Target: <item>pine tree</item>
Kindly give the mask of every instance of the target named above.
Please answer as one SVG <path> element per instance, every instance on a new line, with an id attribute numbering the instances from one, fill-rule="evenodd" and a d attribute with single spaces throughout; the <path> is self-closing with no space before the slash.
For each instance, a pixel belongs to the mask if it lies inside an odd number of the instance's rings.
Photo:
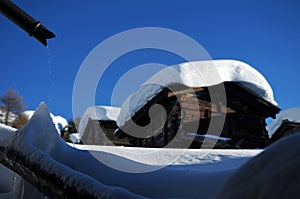
<path id="1" fill-rule="evenodd" d="M 20 115 L 25 109 L 25 105 L 23 101 L 23 98 L 18 92 L 11 88 L 8 89 L 7 93 L 0 97 L 1 105 L 0 107 L 2 111 L 5 111 L 5 116 L 4 121 L 3 121 L 5 125 L 9 125 L 9 120 L 13 118 L 10 118 L 11 114 Z"/>
<path id="2" fill-rule="evenodd" d="M 75 121 L 72 119 L 68 121 L 68 126 L 61 131 L 61 137 L 67 142 L 73 142 L 70 139 L 70 135 L 74 133 L 77 133 L 76 124 L 76 120 L 77 120 L 78 123 L 78 119 L 77 118 Z"/>

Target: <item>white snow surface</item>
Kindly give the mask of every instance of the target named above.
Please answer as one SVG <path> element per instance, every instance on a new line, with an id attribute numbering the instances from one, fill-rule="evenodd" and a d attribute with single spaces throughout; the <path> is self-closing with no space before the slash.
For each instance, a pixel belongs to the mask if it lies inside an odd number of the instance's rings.
<path id="1" fill-rule="evenodd" d="M 120 113 L 120 109 L 119 107 L 103 106 L 95 106 L 87 108 L 80 121 L 80 123 L 78 129 L 79 133 L 82 134 L 85 129 L 89 119 L 90 118 L 94 120 L 102 120 L 106 121 L 108 120 L 117 121 L 117 119 Z"/>
<path id="2" fill-rule="evenodd" d="M 229 149 L 225 150 L 217 149 L 212 150 L 208 149 L 189 149 L 185 150 L 183 149 L 151 148 L 128 147 L 112 146 L 82 145 L 73 144 L 69 144 L 77 149 L 88 150 L 110 153 L 115 155 L 120 156 L 133 161 L 157 166 L 164 166 L 165 159 L 174 159 L 172 165 L 178 166 L 177 169 L 191 169 L 199 170 L 201 167 L 201 170 L 205 168 L 205 172 L 212 172 L 230 170 L 238 168 L 246 161 L 251 157 L 255 156 L 263 151 L 261 150 L 241 150 Z M 152 156 L 153 153 L 158 153 L 159 155 Z"/>
<path id="3" fill-rule="evenodd" d="M 300 133 L 296 133 L 296 134 L 284 137 L 277 142 L 269 146 L 261 153 L 247 162 L 233 175 L 230 178 L 224 185 L 218 194 L 217 199 L 230 199 L 235 198 L 244 199 L 265 198 L 280 199 L 285 198 L 294 199 L 298 199 L 300 195 L 300 191 L 299 187 L 300 181 L 300 174 L 299 170 L 300 164 L 300 158 L 299 154 L 300 148 Z"/>
<path id="4" fill-rule="evenodd" d="M 164 88 L 174 84 L 182 84 L 191 87 L 199 87 L 216 85 L 226 81 L 239 82 L 259 96 L 264 99 L 277 106 L 277 103 L 274 99 L 272 88 L 262 74 L 249 65 L 243 62 L 235 60 L 208 60 L 206 61 L 199 61 L 189 62 L 171 66 L 163 69 L 157 73 L 143 84 L 139 89 L 130 96 L 127 99 L 122 105 L 120 114 L 117 121 L 118 126 L 122 126 L 128 120 L 142 107 Z"/>
<path id="5" fill-rule="evenodd" d="M 74 133 L 70 134 L 70 139 L 72 142 L 73 143 L 80 143 L 80 134 L 78 133 Z"/>
<path id="6" fill-rule="evenodd" d="M 281 125 L 283 121 L 287 120 L 291 122 L 296 122 L 300 123 L 300 107 L 297 107 L 288 109 L 285 110 L 280 112 L 278 116 L 267 126 L 268 134 L 269 132 L 269 137 L 271 138 L 276 131 Z"/>
<path id="7" fill-rule="evenodd" d="M 61 130 L 66 126 L 68 126 L 68 122 L 65 118 L 61 116 L 57 116 L 51 113 L 50 114 L 50 115 L 56 128 L 59 134 Z M 29 120 L 32 117 L 35 111 L 33 110 L 26 110 L 28 111 L 24 111 L 23 113 Z"/>
<path id="8" fill-rule="evenodd" d="M 228 178 L 243 164 L 257 154 L 261 152 L 260 150 L 193 150 L 171 149 L 150 149 L 115 147 L 105 147 L 89 146 L 84 150 L 80 150 L 66 144 L 57 133 L 46 106 L 43 102 L 38 108 L 28 123 L 14 134 L 0 140 L 0 145 L 8 148 L 12 146 L 17 150 L 22 152 L 29 162 L 39 163 L 44 168 L 52 174 L 48 175 L 59 176 L 67 184 L 69 183 L 78 187 L 78 190 L 87 190 L 91 193 L 100 197 L 111 198 L 140 198 L 144 197 L 157 198 L 199 198 L 200 194 L 202 198 L 215 198 L 218 191 Z M 142 173 L 137 172 L 149 167 L 161 166 L 160 160 L 174 156 L 178 157 L 178 153 L 183 155 L 174 162 L 174 163 L 163 168 L 152 172 Z M 128 168 L 138 171 L 135 173 L 127 173 L 114 168 Z M 154 161 L 150 154 L 159 150 L 159 155 Z M 116 167 L 112 168 L 103 163 L 105 161 Z M 83 146 L 72 145 L 79 148 Z"/>

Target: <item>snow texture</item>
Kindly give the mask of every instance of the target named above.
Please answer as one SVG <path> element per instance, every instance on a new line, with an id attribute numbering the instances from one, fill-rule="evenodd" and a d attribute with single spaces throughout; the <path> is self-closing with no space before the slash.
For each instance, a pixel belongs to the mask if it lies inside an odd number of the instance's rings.
<path id="1" fill-rule="evenodd" d="M 232 139 L 225 137 L 218 136 L 214 135 L 208 134 L 201 135 L 203 134 L 190 133 L 188 133 L 186 134 L 194 137 L 206 138 L 225 141 L 229 141 Z"/>
<path id="2" fill-rule="evenodd" d="M 5 139 L 0 140 L 0 145 L 7 148 L 11 147 L 20 152 L 26 157 L 28 162 L 37 163 L 48 172 L 49 176 L 57 176 L 63 181 L 65 185 L 75 186 L 78 191 L 84 190 L 87 191 L 97 198 L 140 198 L 144 197 L 157 198 L 199 198 L 199 196 L 206 198 L 214 198 L 221 187 L 232 174 L 237 169 L 249 159 L 261 151 L 249 150 L 213 150 L 209 151 L 197 150 L 185 150 L 183 154 L 181 149 L 169 149 L 161 150 L 160 156 L 153 162 L 149 153 L 160 149 L 147 149 L 115 147 L 107 147 L 91 148 L 88 150 L 80 150 L 66 144 L 58 135 L 55 128 L 46 106 L 43 102 L 36 111 L 29 122 L 24 127 Z M 177 156 L 178 153 L 183 155 L 173 164 L 152 172 L 144 173 L 137 172 L 149 167 L 154 167 L 159 165 L 159 158 L 167 158 L 171 156 Z M 117 167 L 135 169 L 137 173 L 128 173 L 116 169 Z M 110 167 L 103 163 L 103 160 L 107 161 L 116 167 Z M 140 159 L 136 159 L 135 154 L 141 154 Z"/>
<path id="3" fill-rule="evenodd" d="M 13 134 L 17 129 L 14 128 L 0 123 L 0 133 L 1 131 L 0 136 L 0 140 L 2 140 L 2 139 L 7 137 L 8 136 Z"/>
<path id="4" fill-rule="evenodd" d="M 70 134 L 70 139 L 72 142 L 73 143 L 80 143 L 80 134 L 78 133 L 74 133 Z"/>
<path id="5" fill-rule="evenodd" d="M 292 122 L 296 122 L 300 123 L 300 107 L 295 107 L 297 108 L 292 108 L 281 111 L 279 115 L 267 126 L 268 134 L 269 132 L 269 134 L 270 139 L 273 135 L 281 125 L 283 121 L 287 120 L 288 121 Z"/>
<path id="6" fill-rule="evenodd" d="M 117 121 L 117 119 L 120 113 L 120 108 L 118 107 L 100 106 L 93 106 L 95 107 L 90 107 L 86 110 L 81 119 L 80 122 L 78 129 L 78 130 L 81 135 L 84 131 L 88 122 L 89 118 L 93 119 L 94 120 L 102 120 L 106 121 L 108 120 Z"/>
<path id="7" fill-rule="evenodd" d="M 300 132 L 298 133 L 284 138 L 272 145 L 263 152 L 249 161 L 238 170 L 227 182 L 223 187 L 218 195 L 217 199 L 242 199 L 265 198 L 280 199 L 284 198 L 295 199 L 299 198 L 300 194 L 299 183 L 300 185 L 300 174 L 299 170 L 300 164 L 300 158 L 299 154 L 300 148 Z"/>
<path id="8" fill-rule="evenodd" d="M 64 117 L 60 116 L 56 116 L 51 113 L 50 114 L 52 119 L 59 134 L 61 130 L 66 126 L 68 126 L 68 122 Z M 23 114 L 29 119 L 33 116 L 34 112 L 33 110 L 26 110 L 28 111 L 24 111 Z"/>
<path id="9" fill-rule="evenodd" d="M 164 88 L 174 84 L 182 84 L 191 87 L 199 87 L 216 85 L 227 81 L 238 82 L 242 83 L 246 87 L 255 94 L 275 105 L 278 105 L 274 99 L 273 92 L 269 84 L 263 76 L 255 69 L 243 62 L 234 60 L 209 60 L 207 61 L 201 61 L 189 62 L 171 66 L 163 69 L 157 73 L 147 81 L 123 103 L 119 117 L 117 121 L 118 125 L 121 126 L 128 120 L 142 107 Z"/>
<path id="10" fill-rule="evenodd" d="M 42 170 L 47 171 L 49 176 L 55 176 L 62 180 L 65 186 L 75 187 L 78 192 L 83 190 L 96 198 L 142 198 L 124 189 L 116 187 L 107 186 L 92 177 L 94 172 L 101 172 L 101 165 L 95 165 L 94 170 L 85 171 L 84 168 L 86 164 L 93 163 L 94 158 L 90 156 L 88 152 L 82 152 L 67 145 L 59 136 L 51 118 L 48 110 L 45 104 L 42 102 L 33 115 L 28 123 L 14 134 L 4 139 L 0 140 L 0 146 L 8 149 L 12 149 L 18 153 L 21 153 L 23 157 L 26 157 L 28 163 L 34 164 L 38 163 L 38 164 Z M 81 170 L 77 170 L 78 166 Z"/>

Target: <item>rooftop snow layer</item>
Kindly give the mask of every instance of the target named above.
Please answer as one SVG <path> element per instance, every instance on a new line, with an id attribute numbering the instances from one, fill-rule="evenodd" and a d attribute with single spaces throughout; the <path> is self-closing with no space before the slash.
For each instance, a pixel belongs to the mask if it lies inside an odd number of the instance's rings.
<path id="1" fill-rule="evenodd" d="M 270 139 L 273 135 L 281 125 L 285 119 L 291 122 L 299 122 L 300 124 L 300 107 L 295 107 L 297 108 L 293 108 L 287 109 L 281 112 L 280 113 L 267 127 L 268 132 L 269 134 Z"/>
<path id="2" fill-rule="evenodd" d="M 226 81 L 239 82 L 259 96 L 264 99 L 275 105 L 278 105 L 274 99 L 273 92 L 269 84 L 263 76 L 255 69 L 244 62 L 233 60 L 209 60 L 207 61 L 199 61 L 183 63 L 165 68 L 157 73 L 147 81 L 123 103 L 119 117 L 117 121 L 118 125 L 121 126 L 128 120 L 141 108 L 165 87 L 175 84 L 182 84 L 191 87 L 199 87 L 216 85 Z"/>
<path id="3" fill-rule="evenodd" d="M 119 107 L 101 106 L 93 106 L 95 107 L 90 107 L 86 110 L 81 119 L 78 130 L 79 130 L 80 133 L 83 133 L 84 129 L 85 129 L 88 122 L 89 117 L 90 118 L 94 120 L 102 120 L 107 121 L 109 120 L 116 121 L 120 113 L 120 109 Z"/>

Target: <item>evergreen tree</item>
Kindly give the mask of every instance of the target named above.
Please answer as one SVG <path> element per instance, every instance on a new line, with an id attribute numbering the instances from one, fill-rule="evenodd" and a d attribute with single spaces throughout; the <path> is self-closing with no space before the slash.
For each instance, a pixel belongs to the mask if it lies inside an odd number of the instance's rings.
<path id="1" fill-rule="evenodd" d="M 70 139 L 70 134 L 77 133 L 77 130 L 75 121 L 72 119 L 68 121 L 68 126 L 64 128 L 61 132 L 61 137 L 67 142 L 73 142 Z"/>
<path id="2" fill-rule="evenodd" d="M 3 112 L 4 110 L 5 114 L 4 121 L 2 121 L 5 125 L 9 125 L 9 121 L 15 118 L 10 118 L 12 114 L 19 115 L 25 110 L 25 105 L 23 101 L 23 98 L 18 92 L 11 88 L 9 88 L 9 90 L 4 95 L 0 97 L 1 105 L 0 107 Z"/>

